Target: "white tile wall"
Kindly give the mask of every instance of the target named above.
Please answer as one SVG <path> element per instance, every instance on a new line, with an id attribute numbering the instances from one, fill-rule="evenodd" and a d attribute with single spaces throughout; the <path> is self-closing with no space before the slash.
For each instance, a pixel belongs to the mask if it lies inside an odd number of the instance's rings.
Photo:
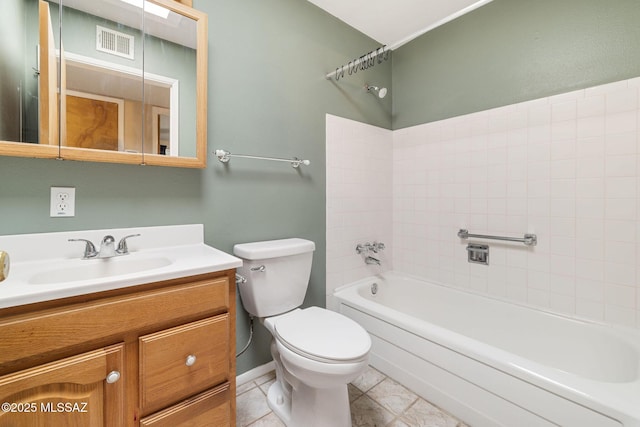
<path id="1" fill-rule="evenodd" d="M 336 287 L 367 277 L 382 271 L 392 269 L 392 187 L 391 176 L 393 152 L 391 131 L 330 115 L 326 116 L 327 199 L 326 207 L 327 249 L 327 284 L 326 288 L 327 296 L 331 295 Z M 383 242 L 388 248 L 374 256 L 382 260 L 382 266 L 366 265 L 363 256 L 355 253 L 356 244 L 374 241 Z"/>
<path id="2" fill-rule="evenodd" d="M 640 328 L 640 296 L 637 267 L 640 259 L 640 77 L 391 132 L 328 115 L 327 121 L 327 295 L 338 285 L 371 274 L 352 253 L 352 245 L 359 239 L 388 241 L 391 227 L 393 235 L 386 266 L 453 286 L 468 288 L 522 303 L 540 306 L 562 313 Z M 459 228 L 468 228 L 472 233 L 522 236 L 526 232 L 538 234 L 538 245 L 532 249 L 519 244 L 490 242 L 490 266 L 471 265 L 466 260 L 466 243 L 455 236 Z M 344 162 L 349 158 L 380 155 L 380 160 L 364 164 Z M 381 192 L 372 192 L 372 179 L 377 182 Z"/>

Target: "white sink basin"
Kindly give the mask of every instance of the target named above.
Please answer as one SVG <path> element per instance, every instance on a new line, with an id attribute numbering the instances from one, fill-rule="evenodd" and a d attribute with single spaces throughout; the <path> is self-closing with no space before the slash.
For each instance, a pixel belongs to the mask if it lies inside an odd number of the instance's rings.
<path id="1" fill-rule="evenodd" d="M 94 230 L 0 236 L 0 249 L 8 252 L 12 260 L 9 277 L 0 283 L 0 308 L 9 307 L 74 296 L 210 273 L 239 267 L 243 264 L 240 259 L 205 244 L 204 239 L 204 227 L 200 224 L 186 225 Z M 98 246 L 105 235 L 115 236 L 116 242 L 121 238 L 133 234 L 140 235 L 127 241 L 130 254 L 103 259 L 82 259 L 84 247 L 76 242 L 70 242 L 69 239 L 88 239 Z"/>
<path id="2" fill-rule="evenodd" d="M 156 269 L 170 265 L 172 261 L 165 257 L 142 258 L 138 257 L 125 255 L 125 256 L 102 259 L 82 260 L 69 262 L 75 265 L 37 272 L 27 279 L 27 283 L 35 285 L 42 285 L 60 283 L 67 283 L 87 280 L 108 278 L 109 277 L 142 272 Z"/>

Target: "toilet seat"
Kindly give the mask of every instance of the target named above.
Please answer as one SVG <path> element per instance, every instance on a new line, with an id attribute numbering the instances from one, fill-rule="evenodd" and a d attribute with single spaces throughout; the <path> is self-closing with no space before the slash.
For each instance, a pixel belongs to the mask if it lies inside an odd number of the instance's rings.
<path id="1" fill-rule="evenodd" d="M 367 358 L 371 345 L 371 340 L 366 330 L 353 320 L 336 312 L 317 307 L 311 307 L 301 310 L 296 310 L 278 319 L 274 326 L 275 336 L 281 344 L 296 354 L 314 360 L 326 363 L 350 363 L 359 361 Z"/>

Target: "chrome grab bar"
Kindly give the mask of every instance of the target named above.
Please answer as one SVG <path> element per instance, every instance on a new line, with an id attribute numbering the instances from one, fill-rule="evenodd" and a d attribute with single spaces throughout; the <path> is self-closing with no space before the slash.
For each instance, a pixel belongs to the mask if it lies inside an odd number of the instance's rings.
<path id="1" fill-rule="evenodd" d="M 500 236 L 483 235 L 475 234 L 470 234 L 467 229 L 460 229 L 457 234 L 459 238 L 464 239 L 472 238 L 489 239 L 506 241 L 523 243 L 527 246 L 537 246 L 537 236 L 534 234 L 524 234 L 523 238 L 508 237 Z"/>

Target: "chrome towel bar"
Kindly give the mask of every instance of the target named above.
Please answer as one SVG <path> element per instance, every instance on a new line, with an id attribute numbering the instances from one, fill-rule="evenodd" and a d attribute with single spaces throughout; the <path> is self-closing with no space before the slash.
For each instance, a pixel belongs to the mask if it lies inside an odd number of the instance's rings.
<path id="1" fill-rule="evenodd" d="M 245 158 L 252 159 L 264 160 L 284 162 L 289 162 L 293 168 L 297 168 L 301 165 L 310 165 L 310 160 L 305 160 L 299 159 L 296 157 L 289 159 L 269 157 L 258 156 L 238 154 L 233 154 L 226 150 L 216 149 L 215 154 L 220 162 L 225 163 L 229 161 L 231 157 Z"/>
<path id="2" fill-rule="evenodd" d="M 474 238 L 489 239 L 506 241 L 523 243 L 527 246 L 537 246 L 537 236 L 534 234 L 524 234 L 523 238 L 508 237 L 500 236 L 483 235 L 475 234 L 470 234 L 467 229 L 460 229 L 457 234 L 459 238 L 463 239 Z"/>

